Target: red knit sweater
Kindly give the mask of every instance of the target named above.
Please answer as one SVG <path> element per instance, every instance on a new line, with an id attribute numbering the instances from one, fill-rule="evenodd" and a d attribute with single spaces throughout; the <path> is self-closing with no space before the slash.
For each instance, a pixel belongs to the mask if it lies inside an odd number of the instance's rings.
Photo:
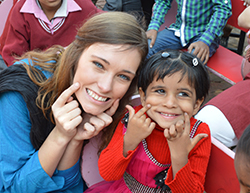
<path id="1" fill-rule="evenodd" d="M 20 10 L 24 4 L 25 0 L 21 0 L 17 2 L 12 11 L 9 19 L 9 23 L 10 27 L 2 51 L 2 56 L 8 66 L 12 65 L 14 60 L 13 55 L 21 56 L 24 52 L 36 49 L 40 49 L 43 50 L 54 45 L 60 45 L 65 47 L 69 45 L 74 39 L 78 28 L 82 25 L 85 20 L 94 14 L 98 12 L 102 12 L 102 10 L 96 8 L 96 7 L 91 0 L 74 0 L 82 9 L 82 11 L 70 12 L 66 18 L 62 26 L 56 31 L 52 34 L 47 32 L 40 24 L 37 18 L 33 14 L 25 13 L 20 13 Z M 1 55 L 1 49 L 0 52 Z"/>
<path id="2" fill-rule="evenodd" d="M 165 183 L 170 187 L 173 193 L 200 193 L 204 193 L 204 188 L 205 176 L 210 155 L 211 145 L 211 141 L 210 132 L 208 127 L 206 123 L 201 123 L 198 128 L 195 134 L 196 135 L 199 133 L 205 133 L 209 135 L 208 137 L 201 139 L 189 154 L 189 161 L 182 169 L 178 171 L 174 179 L 172 173 L 172 168 L 170 167 Z M 126 159 L 123 155 L 123 124 L 120 122 L 114 134 L 112 139 L 107 148 L 103 150 L 100 156 L 98 163 L 100 173 L 103 178 L 108 181 L 119 180 L 123 175 L 134 153 L 137 149 L 130 151 Z M 171 163 L 170 152 L 165 136 L 164 138 L 163 129 L 159 128 L 154 130 L 151 135 L 146 138 L 149 150 L 156 160 L 161 163 Z M 192 117 L 190 121 L 191 125 L 191 130 L 196 121 L 197 120 Z"/>

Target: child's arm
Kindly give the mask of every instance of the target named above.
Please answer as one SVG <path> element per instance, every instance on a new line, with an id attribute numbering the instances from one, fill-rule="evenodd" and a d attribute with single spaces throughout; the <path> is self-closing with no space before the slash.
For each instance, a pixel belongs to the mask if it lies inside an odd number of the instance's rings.
<path id="1" fill-rule="evenodd" d="M 168 173 L 167 178 L 165 182 L 174 192 L 204 192 L 204 187 L 205 175 L 210 153 L 211 145 L 211 141 L 210 137 L 206 137 L 209 135 L 209 130 L 206 124 L 201 124 L 206 126 L 201 129 L 196 136 L 192 139 L 189 138 L 190 124 L 188 115 L 185 115 L 185 123 L 178 122 L 175 126 L 172 126 L 169 130 L 165 129 L 164 133 L 168 141 L 169 146 L 171 154 L 171 161 L 172 165 Z M 182 128 L 184 124 L 184 129 Z"/>
<path id="2" fill-rule="evenodd" d="M 238 25 L 244 28 L 249 29 L 250 29 L 250 6 L 246 7 L 248 8 L 245 8 L 243 12 L 239 15 L 238 20 Z"/>
<path id="3" fill-rule="evenodd" d="M 130 106 L 126 106 L 129 110 L 129 120 L 127 130 L 125 134 L 123 134 L 123 126 L 121 122 L 117 127 L 112 139 L 107 148 L 103 150 L 98 161 L 98 163 L 100 174 L 106 181 L 119 180 L 123 175 L 133 155 L 137 148 L 138 144 L 152 132 L 155 126 L 155 123 L 152 123 L 150 119 L 145 117 L 144 113 L 151 107 L 147 105 L 141 109 L 135 114 L 134 109 Z"/>
<path id="4" fill-rule="evenodd" d="M 229 17 L 231 16 L 231 5 L 230 1 L 216 0 L 212 0 L 211 2 L 212 4 L 211 9 L 213 10 L 213 14 L 210 19 L 210 20 L 207 24 L 206 31 L 204 31 L 198 41 L 191 44 L 190 45 L 188 49 L 190 53 L 194 48 L 194 54 L 198 57 L 206 64 L 209 58 L 209 49 L 208 49 L 211 44 L 216 38 L 221 36 L 223 33 L 223 29 L 225 26 Z M 197 42 L 201 42 L 198 45 Z"/>

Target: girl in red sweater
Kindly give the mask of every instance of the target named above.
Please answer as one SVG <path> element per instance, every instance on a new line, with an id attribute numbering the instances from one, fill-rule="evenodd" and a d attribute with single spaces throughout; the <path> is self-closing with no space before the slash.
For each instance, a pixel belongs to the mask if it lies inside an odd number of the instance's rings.
<path id="1" fill-rule="evenodd" d="M 148 60 L 140 73 L 138 85 L 142 105 L 134 108 L 128 105 L 126 106 L 129 112 L 125 116 L 119 123 L 109 144 L 102 152 L 98 162 L 100 175 L 106 180 L 90 187 L 86 192 L 136 192 L 152 192 L 195 193 L 204 193 L 204 188 L 205 176 L 210 155 L 211 143 L 209 127 L 204 123 L 193 118 L 199 109 L 207 94 L 209 89 L 209 77 L 205 68 L 198 58 L 189 53 L 175 50 L 169 50 L 169 51 L 157 53 Z"/>

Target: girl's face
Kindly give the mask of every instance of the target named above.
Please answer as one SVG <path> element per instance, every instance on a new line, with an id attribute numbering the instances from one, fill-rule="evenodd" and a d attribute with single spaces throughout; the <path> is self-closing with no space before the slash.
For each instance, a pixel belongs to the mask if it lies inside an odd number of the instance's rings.
<path id="1" fill-rule="evenodd" d="M 250 166 L 249 161 L 246 157 L 246 156 L 242 154 L 237 154 L 237 152 L 235 158 L 234 163 L 236 172 L 240 185 L 240 193 L 250 193 Z"/>
<path id="2" fill-rule="evenodd" d="M 74 77 L 73 82 L 80 82 L 80 88 L 75 94 L 84 111 L 87 113 L 94 115 L 98 115 L 108 109 L 117 99 L 121 99 L 127 91 L 135 75 L 141 61 L 141 55 L 137 49 L 125 49 L 128 47 L 125 45 L 115 45 L 99 43 L 95 43 L 89 47 L 84 50 L 79 60 L 76 72 Z"/>
<path id="3" fill-rule="evenodd" d="M 189 117 L 191 117 L 197 113 L 201 104 L 202 104 L 203 100 L 196 100 L 196 93 L 194 87 L 189 85 L 187 76 L 184 76 L 180 82 L 181 76 L 181 72 L 177 72 L 170 76 L 166 76 L 163 80 L 159 79 L 158 81 L 154 80 L 148 87 L 145 94 L 140 87 L 139 91 L 141 98 L 142 105 L 151 104 L 151 108 L 147 112 L 148 116 L 157 123 L 160 127 L 164 128 L 168 128 L 172 125 L 177 123 L 178 120 L 184 120 L 184 112 L 188 113 Z"/>

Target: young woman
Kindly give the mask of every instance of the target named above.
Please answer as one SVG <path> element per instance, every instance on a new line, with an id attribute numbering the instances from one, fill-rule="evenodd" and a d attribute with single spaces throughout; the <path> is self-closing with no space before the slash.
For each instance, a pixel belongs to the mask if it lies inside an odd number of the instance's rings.
<path id="1" fill-rule="evenodd" d="M 44 52 L 30 52 L 24 55 L 19 62 L 4 70 L 0 75 L 0 138 L 1 142 L 0 149 L 0 192 L 83 192 L 83 182 L 81 177 L 79 160 L 84 141 L 96 135 L 105 127 L 104 139 L 109 137 L 113 127 L 112 121 L 121 116 L 124 108 L 130 97 L 135 91 L 138 71 L 148 51 L 146 35 L 134 17 L 126 13 L 111 12 L 97 15 L 86 22 L 79 30 L 75 39 L 65 50 L 60 46 L 53 47 Z"/>

